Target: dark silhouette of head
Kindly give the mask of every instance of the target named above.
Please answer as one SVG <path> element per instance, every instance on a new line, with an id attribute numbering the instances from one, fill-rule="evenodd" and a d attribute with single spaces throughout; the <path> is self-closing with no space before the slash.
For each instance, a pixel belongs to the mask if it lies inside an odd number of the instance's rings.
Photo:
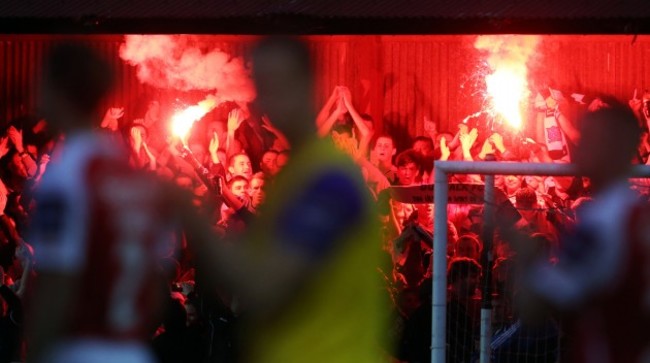
<path id="1" fill-rule="evenodd" d="M 79 44 L 67 43 L 54 46 L 44 60 L 43 77 L 41 88 L 40 106 L 48 122 L 58 130 L 71 131 L 76 129 L 92 127 L 98 106 L 111 89 L 113 84 L 112 70 L 109 64 L 99 55 L 91 49 Z"/>
<path id="2" fill-rule="evenodd" d="M 636 152 L 640 137 L 640 129 L 635 115 L 627 106 L 610 98 L 607 105 L 595 111 L 586 113 L 581 121 L 580 140 L 574 159 L 581 175 L 589 177 L 595 190 L 601 189 L 614 182 L 626 177 L 631 166 L 631 162 Z"/>
<path id="3" fill-rule="evenodd" d="M 304 42 L 296 38 L 281 36 L 273 36 L 262 39 L 253 50 L 253 75 L 257 91 L 257 98 L 256 103 L 262 113 L 268 115 L 272 122 L 288 137 L 292 144 L 301 142 L 310 135 L 314 134 L 313 90 L 314 78 L 311 59 L 308 47 Z"/>

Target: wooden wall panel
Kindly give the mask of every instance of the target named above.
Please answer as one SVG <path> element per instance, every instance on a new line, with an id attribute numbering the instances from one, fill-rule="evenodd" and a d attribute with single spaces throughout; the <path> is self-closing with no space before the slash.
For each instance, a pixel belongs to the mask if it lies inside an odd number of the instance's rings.
<path id="1" fill-rule="evenodd" d="M 468 114 L 479 110 L 484 100 L 480 92 L 480 74 L 482 58 L 473 48 L 474 36 L 405 36 L 376 35 L 372 36 L 308 36 L 317 72 L 316 104 L 322 105 L 336 85 L 346 85 L 351 89 L 354 103 L 360 112 L 372 115 L 378 132 L 387 131 L 396 135 L 402 148 L 407 147 L 411 138 L 423 132 L 423 120 L 426 116 L 440 123 L 440 130 L 453 130 L 456 123 Z M 534 78 L 537 83 L 548 83 L 566 92 L 610 93 L 627 101 L 636 87 L 640 93 L 650 86 L 650 37 L 614 36 L 568 36 L 544 36 L 535 60 Z M 35 110 L 38 83 L 43 53 L 61 37 L 50 35 L 0 35 L 0 123 Z M 193 102 L 202 94 L 156 90 L 141 84 L 136 78 L 135 69 L 121 61 L 118 56 L 122 37 L 115 35 L 100 36 L 77 36 L 94 46 L 111 60 L 118 78 L 118 90 L 107 104 L 131 106 L 145 95 L 170 104 L 178 98 L 186 102 Z M 207 37 L 216 46 L 235 55 L 246 55 L 254 38 L 249 36 L 215 36 Z"/>

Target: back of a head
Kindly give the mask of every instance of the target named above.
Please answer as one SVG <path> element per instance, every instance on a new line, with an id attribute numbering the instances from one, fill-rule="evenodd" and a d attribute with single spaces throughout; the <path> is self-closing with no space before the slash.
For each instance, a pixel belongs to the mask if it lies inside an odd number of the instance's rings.
<path id="1" fill-rule="evenodd" d="M 607 106 L 592 112 L 587 112 L 583 117 L 580 123 L 581 127 L 580 140 L 576 153 L 575 161 L 582 175 L 593 178 L 596 183 L 606 184 L 608 180 L 622 177 L 627 171 L 636 152 L 640 137 L 640 130 L 636 116 L 628 106 L 609 98 Z"/>
<path id="2" fill-rule="evenodd" d="M 253 75 L 257 91 L 257 105 L 262 113 L 267 114 L 273 123 L 290 138 L 297 141 L 313 128 L 313 123 L 301 118 L 313 118 L 313 82 L 314 78 L 310 52 L 306 43 L 296 37 L 279 36 L 265 37 L 258 42 L 253 52 Z"/>
<path id="3" fill-rule="evenodd" d="M 532 189 L 527 187 L 521 187 L 515 194 L 516 207 L 521 208 L 533 208 L 537 202 L 537 196 L 536 192 Z"/>
<path id="4" fill-rule="evenodd" d="M 473 259 L 464 257 L 460 257 L 452 260 L 449 264 L 447 272 L 448 283 L 452 284 L 459 280 L 467 277 L 471 274 L 481 274 L 482 269 L 478 262 Z"/>
<path id="5" fill-rule="evenodd" d="M 281 54 L 288 59 L 292 60 L 292 66 L 296 66 L 295 70 L 309 78 L 313 77 L 313 72 L 310 52 L 306 43 L 298 38 L 290 36 L 270 36 L 262 39 L 257 43 L 253 52 L 254 70 L 260 69 L 255 67 L 264 63 L 271 54 Z"/>
<path id="6" fill-rule="evenodd" d="M 62 112 L 61 107 L 68 107 L 64 112 L 77 115 L 89 119 L 96 111 L 101 102 L 111 89 L 113 85 L 113 78 L 111 66 L 98 54 L 87 46 L 73 43 L 65 43 L 53 47 L 45 59 L 43 72 L 44 80 L 43 106 L 47 108 L 44 112 L 52 111 L 56 115 L 50 115 L 54 118 L 59 117 Z"/>
<path id="7" fill-rule="evenodd" d="M 414 163 L 419 168 L 421 168 L 422 164 L 421 155 L 411 148 L 400 153 L 396 158 L 396 166 L 399 167 L 405 166 L 408 164 Z"/>

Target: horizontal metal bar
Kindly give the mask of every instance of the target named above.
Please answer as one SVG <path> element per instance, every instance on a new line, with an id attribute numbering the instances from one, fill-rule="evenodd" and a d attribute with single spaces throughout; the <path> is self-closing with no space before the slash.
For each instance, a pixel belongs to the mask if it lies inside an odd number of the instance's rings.
<path id="1" fill-rule="evenodd" d="M 435 161 L 435 168 L 439 169 L 448 174 L 472 174 L 495 175 L 528 175 L 551 176 L 574 176 L 578 174 L 576 165 L 570 164 L 542 163 L 521 163 L 499 162 L 445 161 Z M 650 177 L 650 166 L 642 165 L 636 165 L 632 167 L 631 175 L 634 177 Z"/>

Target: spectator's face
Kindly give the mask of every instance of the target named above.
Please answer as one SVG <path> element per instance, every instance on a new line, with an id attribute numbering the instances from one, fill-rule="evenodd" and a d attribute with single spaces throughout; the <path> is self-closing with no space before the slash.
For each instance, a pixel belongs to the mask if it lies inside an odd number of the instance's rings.
<path id="1" fill-rule="evenodd" d="M 425 204 L 416 204 L 415 207 L 417 209 L 418 213 L 418 220 L 422 222 L 434 223 L 433 222 L 433 213 L 434 211 L 433 204 L 427 203 Z"/>
<path id="2" fill-rule="evenodd" d="M 250 184 L 250 190 L 251 194 L 256 193 L 254 192 L 259 192 L 263 190 L 265 184 L 265 180 L 260 178 L 253 178 Z"/>
<path id="3" fill-rule="evenodd" d="M 506 175 L 504 182 L 505 182 L 505 186 L 509 194 L 510 193 L 511 194 L 515 192 L 521 188 L 521 177 L 513 175 L 508 175 L 507 177 Z"/>
<path id="4" fill-rule="evenodd" d="M 256 191 L 252 192 L 251 197 L 252 208 L 257 209 L 260 205 L 264 203 L 265 197 L 265 192 L 262 190 L 258 190 L 260 191 Z"/>
<path id="5" fill-rule="evenodd" d="M 391 163 L 392 159 L 396 152 L 392 141 L 390 138 L 380 137 L 377 141 L 374 150 L 375 155 L 378 161 L 385 163 Z"/>
<path id="6" fill-rule="evenodd" d="M 289 161 L 289 156 L 285 154 L 281 154 L 277 156 L 276 163 L 279 172 Z"/>
<path id="7" fill-rule="evenodd" d="M 526 178 L 526 183 L 528 187 L 534 190 L 538 190 L 542 184 L 543 179 L 541 178 L 543 177 L 535 176 L 529 176 L 527 177 Z"/>
<path id="8" fill-rule="evenodd" d="M 414 163 L 407 163 L 404 165 L 398 167 L 398 178 L 399 184 L 405 186 L 409 186 L 415 183 L 415 180 L 418 175 L 418 166 Z"/>
<path id="9" fill-rule="evenodd" d="M 413 145 L 413 149 L 418 152 L 423 156 L 427 156 L 432 155 L 433 151 L 429 142 L 427 142 L 419 140 L 420 141 L 416 141 Z"/>
<path id="10" fill-rule="evenodd" d="M 252 176 L 252 167 L 251 162 L 248 156 L 244 155 L 237 155 L 233 161 L 233 165 L 229 169 L 230 173 L 234 176 L 243 176 L 250 180 Z"/>
<path id="11" fill-rule="evenodd" d="M 261 163 L 261 168 L 264 173 L 268 175 L 273 175 L 277 174 L 278 170 L 277 162 L 278 154 L 272 153 L 273 152 L 268 152 L 263 155 Z"/>
<path id="12" fill-rule="evenodd" d="M 235 181 L 231 186 L 231 192 L 236 196 L 243 199 L 246 199 L 248 192 L 249 187 L 248 182 L 241 180 L 237 181 Z"/>

